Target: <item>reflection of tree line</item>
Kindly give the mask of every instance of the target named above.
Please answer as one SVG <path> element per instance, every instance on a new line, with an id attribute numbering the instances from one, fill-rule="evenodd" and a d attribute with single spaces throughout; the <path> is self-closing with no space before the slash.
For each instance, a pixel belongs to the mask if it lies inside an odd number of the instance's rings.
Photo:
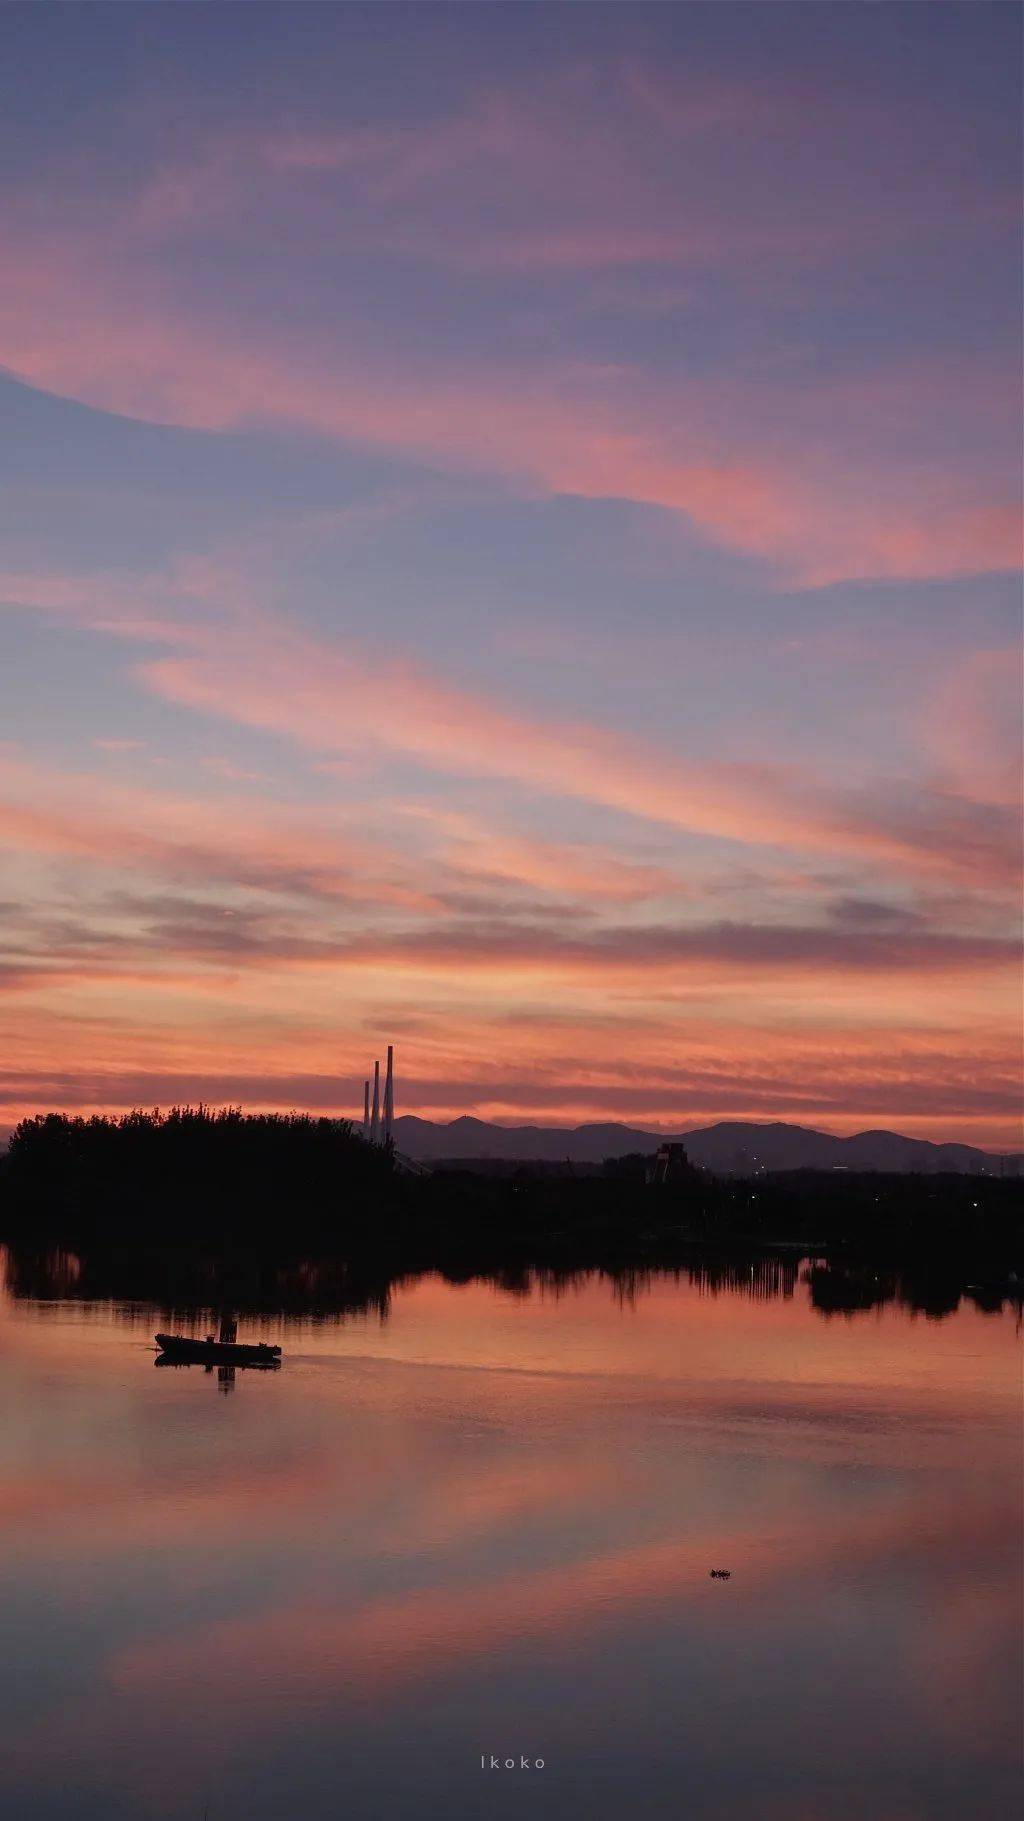
<path id="1" fill-rule="evenodd" d="M 8 1294 L 16 1298 L 43 1301 L 65 1299 L 88 1305 L 115 1305 L 113 1312 L 129 1323 L 139 1320 L 148 1325 L 153 1308 L 194 1332 L 215 1313 L 230 1310 L 250 1320 L 259 1317 L 335 1323 L 350 1315 L 376 1314 L 382 1322 L 389 1316 L 392 1291 L 411 1278 L 372 1261 L 332 1258 L 281 1263 L 253 1253 L 205 1253 L 193 1248 L 83 1251 L 77 1255 L 58 1248 L 32 1248 L 16 1245 L 2 1248 Z"/>
<path id="2" fill-rule="evenodd" d="M 812 1307 L 825 1317 L 856 1314 L 891 1306 L 939 1319 L 955 1312 L 964 1300 L 988 1314 L 1021 1304 L 1020 1287 L 1014 1280 L 980 1285 L 946 1268 L 877 1268 L 864 1263 L 807 1257 L 798 1251 L 720 1254 L 707 1250 L 670 1265 L 470 1267 L 451 1261 L 438 1265 L 418 1262 L 408 1270 L 373 1255 L 306 1257 L 283 1262 L 252 1252 L 208 1254 L 193 1249 L 69 1252 L 61 1248 L 14 1246 L 3 1251 L 7 1289 L 14 1298 L 102 1305 L 128 1324 L 148 1325 L 152 1308 L 190 1328 L 200 1325 L 214 1312 L 233 1311 L 250 1323 L 265 1319 L 333 1324 L 370 1314 L 385 1322 L 395 1292 L 432 1274 L 455 1287 L 480 1282 L 509 1297 L 557 1299 L 577 1293 L 593 1281 L 604 1282 L 619 1303 L 638 1304 L 660 1284 L 689 1284 L 708 1297 L 729 1294 L 757 1300 L 790 1299 L 803 1284 Z"/>
<path id="3" fill-rule="evenodd" d="M 799 1279 L 801 1259 L 799 1253 L 790 1251 L 783 1255 L 761 1254 L 744 1258 L 703 1255 L 671 1268 L 651 1269 L 625 1268 L 603 1274 L 609 1277 L 618 1302 L 631 1305 L 640 1301 L 659 1283 L 684 1282 L 696 1287 L 704 1295 L 714 1297 L 722 1293 L 736 1294 L 754 1300 L 792 1299 Z"/>
<path id="4" fill-rule="evenodd" d="M 956 1312 L 963 1300 L 984 1313 L 999 1314 L 1006 1305 L 1021 1310 L 1022 1286 L 1015 1280 L 994 1284 L 966 1283 L 940 1269 L 877 1270 L 861 1264 L 812 1264 L 804 1274 L 812 1305 L 826 1317 L 837 1314 L 852 1315 L 893 1304 L 937 1320 Z"/>

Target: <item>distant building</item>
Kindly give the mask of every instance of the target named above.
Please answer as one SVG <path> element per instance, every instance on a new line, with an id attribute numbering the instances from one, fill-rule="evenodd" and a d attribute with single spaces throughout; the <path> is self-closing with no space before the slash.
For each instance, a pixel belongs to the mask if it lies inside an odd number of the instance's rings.
<path id="1" fill-rule="evenodd" d="M 647 1169 L 646 1177 L 647 1183 L 678 1182 L 694 1181 L 697 1173 L 688 1158 L 685 1146 L 678 1142 L 667 1142 L 662 1144 Z"/>

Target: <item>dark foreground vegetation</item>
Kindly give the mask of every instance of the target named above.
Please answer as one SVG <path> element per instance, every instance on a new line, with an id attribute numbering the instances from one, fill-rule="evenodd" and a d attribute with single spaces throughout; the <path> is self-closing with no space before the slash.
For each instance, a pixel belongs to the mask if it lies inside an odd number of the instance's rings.
<path id="1" fill-rule="evenodd" d="M 871 1301 L 881 1270 L 918 1278 L 926 1302 L 930 1282 L 940 1303 L 956 1284 L 1013 1293 L 1020 1267 L 1019 1182 L 994 1178 L 801 1171 L 725 1181 L 682 1164 L 666 1181 L 648 1181 L 650 1159 L 611 1159 L 598 1176 L 526 1166 L 492 1176 L 458 1169 L 408 1175 L 387 1149 L 368 1146 L 346 1121 L 186 1108 L 107 1119 L 48 1115 L 21 1124 L 0 1169 L 0 1239 L 21 1248 L 58 1246 L 112 1260 L 145 1253 L 163 1260 L 190 1255 L 213 1261 L 248 1254 L 283 1267 L 333 1257 L 385 1284 L 403 1273 L 438 1269 L 454 1277 L 511 1275 L 532 1269 L 631 1271 L 672 1266 L 693 1252 L 780 1251 L 843 1262 L 849 1280 L 842 1294 Z M 858 1289 L 848 1273 L 867 1270 Z M 832 1292 L 821 1279 L 822 1307 Z"/>

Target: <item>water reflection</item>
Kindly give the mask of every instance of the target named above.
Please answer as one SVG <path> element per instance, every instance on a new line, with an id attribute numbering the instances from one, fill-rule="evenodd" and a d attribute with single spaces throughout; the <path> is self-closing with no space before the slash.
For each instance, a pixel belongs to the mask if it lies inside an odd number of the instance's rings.
<path id="1" fill-rule="evenodd" d="M 61 1257 L 20 1252 L 8 1259 L 8 1299 L 0 1303 L 0 1424 L 5 1440 L 0 1596 L 12 1675 L 0 1716 L 0 1812 L 45 1821 L 160 1821 L 208 1814 L 211 1821 L 520 1817 L 616 1821 L 624 1813 L 703 1820 L 1003 1821 L 1017 1787 L 1020 1390 L 1014 1311 L 993 1312 L 964 1284 L 950 1310 L 932 1286 L 803 1257 L 697 1259 L 671 1272 L 467 1274 L 387 1270 L 366 1261 Z M 237 1313 L 239 1335 L 272 1331 L 286 1348 L 280 1372 L 237 1375 L 235 1396 L 220 1397 L 203 1370 L 152 1371 L 152 1334 L 170 1312 L 198 1333 Z M 546 1759 L 528 1794 L 479 1770 L 493 1752 Z"/>
<path id="2" fill-rule="evenodd" d="M 210 1379 L 214 1378 L 220 1392 L 226 1395 L 235 1389 L 237 1372 L 271 1372 L 279 1370 L 281 1365 L 280 1359 L 260 1361 L 254 1360 L 216 1364 L 172 1357 L 164 1353 L 158 1353 L 153 1363 L 157 1369 L 199 1373 Z"/>
<path id="3" fill-rule="evenodd" d="M 395 1294 L 430 1276 L 454 1286 L 490 1285 L 504 1297 L 527 1299 L 537 1294 L 557 1302 L 592 1282 L 605 1284 L 617 1304 L 635 1306 L 658 1284 L 687 1284 L 711 1299 L 724 1294 L 757 1300 L 791 1299 L 802 1286 L 813 1309 L 823 1317 L 859 1315 L 894 1306 L 938 1320 L 954 1315 L 964 1301 L 984 1313 L 1021 1312 L 1022 1287 L 1016 1279 L 980 1284 L 945 1267 L 884 1268 L 790 1251 L 716 1255 L 703 1250 L 671 1266 L 586 1269 L 519 1266 L 475 1271 L 455 1267 L 400 1269 L 371 1256 L 307 1258 L 281 1263 L 253 1252 L 214 1256 L 190 1250 L 76 1254 L 60 1248 L 0 1248 L 7 1293 L 13 1298 L 45 1303 L 60 1299 L 113 1306 L 122 1320 L 133 1322 L 139 1305 L 153 1306 L 197 1333 L 210 1314 L 303 1321 L 334 1322 L 371 1313 L 385 1323 Z"/>

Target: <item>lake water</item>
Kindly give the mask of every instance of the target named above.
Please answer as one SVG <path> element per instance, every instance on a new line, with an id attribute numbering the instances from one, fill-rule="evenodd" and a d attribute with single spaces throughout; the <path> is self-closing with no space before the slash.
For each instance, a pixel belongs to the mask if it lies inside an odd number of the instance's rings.
<path id="1" fill-rule="evenodd" d="M 405 1817 L 684 1817 L 705 1821 L 1005 1821 L 1020 1794 L 1020 1351 L 1012 1311 L 984 1313 L 968 1300 L 939 1320 L 897 1305 L 828 1317 L 813 1306 L 802 1274 L 750 1268 L 715 1286 L 698 1273 L 639 1281 L 452 1285 L 430 1275 L 395 1286 L 388 1307 L 331 1319 L 242 1319 L 239 1331 L 282 1341 L 282 1369 L 235 1376 L 154 1365 L 154 1307 L 7 1293 L 0 1324 L 4 1701 L 0 1707 L 0 1813 L 22 1821 L 292 1821 L 405 1821 Z"/>

